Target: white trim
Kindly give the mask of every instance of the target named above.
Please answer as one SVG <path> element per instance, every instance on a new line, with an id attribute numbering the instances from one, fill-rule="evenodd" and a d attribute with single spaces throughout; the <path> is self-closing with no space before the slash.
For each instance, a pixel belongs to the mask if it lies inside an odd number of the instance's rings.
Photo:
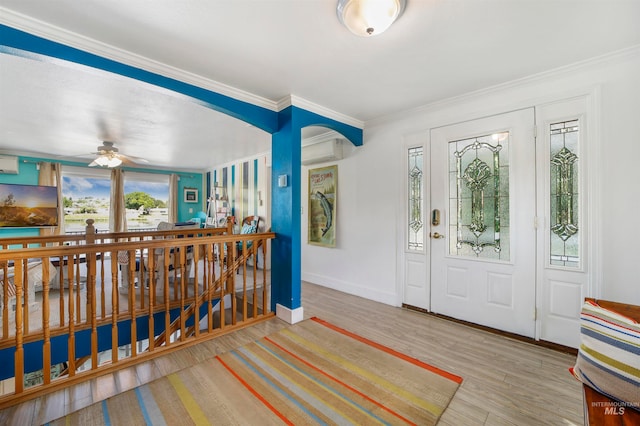
<path id="1" fill-rule="evenodd" d="M 277 102 L 277 111 L 281 111 L 290 106 L 295 106 L 320 115 L 327 118 L 333 119 L 342 123 L 347 124 L 360 129 L 364 129 L 364 122 L 354 118 L 314 103 L 306 100 L 295 95 L 291 94 L 284 97 Z"/>
<path id="2" fill-rule="evenodd" d="M 19 30 L 90 53 L 128 65 L 196 86 L 207 90 L 274 111 L 276 111 L 277 103 L 273 101 L 227 85 L 148 58 L 78 34 L 5 8 L 0 7 L 0 23 Z"/>
<path id="3" fill-rule="evenodd" d="M 511 89 L 524 87 L 526 85 L 587 70 L 599 65 L 605 65 L 629 59 L 640 55 L 640 45 L 634 46 L 575 63 L 492 86 L 484 88 L 457 96 L 435 101 L 418 107 L 374 119 L 366 122 L 367 127 L 377 126 L 404 119 L 408 117 L 413 117 L 417 114 L 424 114 L 432 112 L 440 112 L 449 108 Z M 539 99 L 531 99 L 521 102 L 516 105 L 503 105 L 501 110 L 488 115 L 499 114 L 503 111 L 509 111 L 549 102 L 559 99 L 567 98 L 592 93 L 590 89 L 577 92 L 562 94 L 558 93 Z M 430 128 L 452 124 L 444 119 L 439 125 L 435 125 Z M 479 117 L 470 117 L 461 121 L 471 120 Z"/>
<path id="4" fill-rule="evenodd" d="M 587 99 L 587 132 L 586 136 L 588 153 L 587 160 L 588 173 L 587 180 L 588 193 L 589 231 L 590 236 L 587 254 L 589 258 L 589 281 L 587 285 L 587 291 L 592 297 L 601 298 L 603 294 L 604 277 L 603 273 L 601 249 L 603 240 L 602 235 L 602 221 L 597 219 L 604 217 L 604 208 L 601 202 L 601 195 L 603 190 L 602 167 L 603 136 L 601 132 L 602 105 L 601 92 L 601 86 L 597 85 L 586 95 Z"/>
<path id="5" fill-rule="evenodd" d="M 313 273 L 305 273 L 303 270 L 301 280 L 308 282 L 335 290 L 392 306 L 400 306 L 401 302 L 397 293 L 385 291 L 380 291 L 376 289 L 369 288 L 364 285 L 348 281 L 333 278 L 325 275 Z"/>
<path id="6" fill-rule="evenodd" d="M 281 319 L 290 324 L 295 324 L 304 320 L 303 307 L 296 308 L 292 310 L 292 309 L 286 307 L 280 304 L 276 304 L 276 316 Z"/>

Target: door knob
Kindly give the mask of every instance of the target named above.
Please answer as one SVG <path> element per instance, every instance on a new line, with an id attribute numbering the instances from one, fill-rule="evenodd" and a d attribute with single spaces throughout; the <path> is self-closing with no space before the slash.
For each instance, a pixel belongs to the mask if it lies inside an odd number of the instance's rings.
<path id="1" fill-rule="evenodd" d="M 429 235 L 432 237 L 430 238 L 437 239 L 445 238 L 445 236 L 441 234 L 437 233 L 439 232 L 435 232 Z"/>

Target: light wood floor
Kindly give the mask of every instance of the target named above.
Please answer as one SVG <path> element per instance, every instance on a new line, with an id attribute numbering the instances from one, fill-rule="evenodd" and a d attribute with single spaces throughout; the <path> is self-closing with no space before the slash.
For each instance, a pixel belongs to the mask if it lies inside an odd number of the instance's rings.
<path id="1" fill-rule="evenodd" d="M 573 356 L 504 337 L 424 314 L 374 302 L 315 285 L 303 283 L 302 293 L 305 318 L 316 316 L 414 357 L 463 377 L 464 381 L 440 421 L 439 425 L 583 425 L 581 385 L 567 371 L 575 360 Z M 93 403 L 145 383 L 287 327 L 285 322 L 275 318 L 266 322 L 172 354 L 50 394 L 46 396 L 0 411 L 0 425 L 19 425 L 42 424 Z"/>

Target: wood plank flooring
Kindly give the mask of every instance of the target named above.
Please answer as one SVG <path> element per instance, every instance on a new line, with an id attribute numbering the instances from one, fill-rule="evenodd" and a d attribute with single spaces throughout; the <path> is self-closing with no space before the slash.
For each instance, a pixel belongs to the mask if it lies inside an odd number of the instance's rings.
<path id="1" fill-rule="evenodd" d="M 575 362 L 575 356 L 558 352 L 410 310 L 389 306 L 308 283 L 303 283 L 302 293 L 305 318 L 316 316 L 392 348 L 463 377 L 464 381 L 440 421 L 439 425 L 583 425 L 581 385 L 566 370 Z M 255 340 L 289 326 L 284 322 L 275 318 L 268 321 L 130 368 L 73 386 L 34 400 L 0 411 L 0 425 L 19 425 L 42 424 L 90 404 Z"/>

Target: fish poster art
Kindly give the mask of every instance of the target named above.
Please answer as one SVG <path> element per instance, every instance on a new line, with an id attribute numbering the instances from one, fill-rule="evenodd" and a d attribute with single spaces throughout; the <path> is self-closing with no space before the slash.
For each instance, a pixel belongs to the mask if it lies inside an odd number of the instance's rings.
<path id="1" fill-rule="evenodd" d="M 336 212 L 337 190 L 337 165 L 309 170 L 308 243 L 326 247 L 336 247 Z"/>

